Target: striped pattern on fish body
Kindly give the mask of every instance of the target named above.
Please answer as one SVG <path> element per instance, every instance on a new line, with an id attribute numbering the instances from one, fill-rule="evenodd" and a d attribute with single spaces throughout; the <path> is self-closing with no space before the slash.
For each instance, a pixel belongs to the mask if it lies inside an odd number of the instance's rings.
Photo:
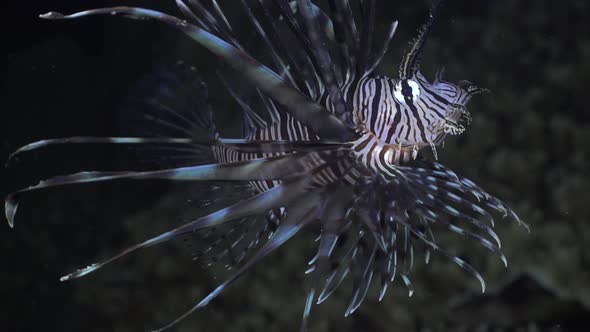
<path id="1" fill-rule="evenodd" d="M 428 147 L 434 148 L 443 141 L 448 134 L 456 134 L 462 131 L 462 127 L 458 122 L 469 115 L 464 105 L 469 101 L 470 95 L 466 94 L 460 87 L 441 81 L 439 75 L 433 84 L 429 82 L 418 72 L 415 80 L 402 80 L 385 77 L 364 77 L 355 84 L 351 82 L 350 86 L 355 86 L 353 93 L 345 93 L 348 99 L 352 98 L 351 102 L 354 120 L 358 130 L 362 132 L 362 136 L 355 141 L 354 150 L 357 154 L 359 161 L 370 169 L 374 169 L 376 163 L 386 163 L 396 165 L 416 158 L 419 150 Z"/>
<path id="2" fill-rule="evenodd" d="M 282 114 L 269 124 L 264 123 L 250 131 L 246 138 L 254 142 L 259 141 L 311 141 L 320 139 L 313 131 L 303 124 L 287 114 Z M 221 164 L 277 156 L 286 154 L 286 152 L 271 152 L 253 153 L 237 151 L 229 147 L 221 145 L 216 145 L 212 147 L 216 161 Z M 340 180 L 342 177 L 352 166 L 349 160 L 344 159 L 336 161 L 334 165 L 314 173 L 313 185 L 321 187 Z M 264 192 L 280 184 L 280 180 L 267 180 L 265 181 L 250 181 L 251 184 L 257 192 Z M 317 153 L 310 153 L 309 162 L 305 168 L 311 171 L 325 164 Z"/>
<path id="3" fill-rule="evenodd" d="M 356 129 L 362 135 L 353 142 L 353 150 L 358 161 L 365 167 L 378 173 L 385 171 L 387 167 L 416 159 L 419 150 L 440 144 L 449 133 L 446 129 L 447 124 L 454 125 L 466 115 L 459 106 L 464 105 L 469 101 L 470 95 L 455 85 L 443 82 L 438 75 L 433 85 L 419 73 L 416 81 L 409 81 L 413 99 L 407 99 L 403 97 L 401 80 L 381 76 L 377 77 L 365 77 L 359 80 L 350 80 L 343 85 L 342 94 L 345 102 L 351 108 Z M 320 139 L 312 130 L 288 114 L 276 112 L 275 119 L 269 124 L 264 123 L 255 128 L 247 138 L 253 141 L 285 140 L 292 141 L 307 141 Z M 242 153 L 223 147 L 215 146 L 214 150 L 217 161 L 223 163 L 247 160 L 277 155 L 281 153 Z M 278 181 L 254 182 L 254 187 L 259 191 L 265 191 L 278 184 Z M 328 93 L 324 93 L 318 100 L 330 111 L 334 112 L 334 106 Z M 329 169 L 319 173 L 328 178 L 330 183 L 340 180 L 333 174 L 340 174 Z M 353 185 L 356 181 L 355 177 L 347 176 L 346 181 Z M 364 172 L 357 168 L 354 173 Z"/>

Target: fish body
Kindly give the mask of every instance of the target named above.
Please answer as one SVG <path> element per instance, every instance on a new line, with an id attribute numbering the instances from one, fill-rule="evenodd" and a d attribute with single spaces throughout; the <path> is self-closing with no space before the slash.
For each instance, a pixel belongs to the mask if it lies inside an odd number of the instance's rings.
<path id="1" fill-rule="evenodd" d="M 499 214 L 525 225 L 508 206 L 472 182 L 438 162 L 436 149 L 448 136 L 462 134 L 471 119 L 467 104 L 473 96 L 486 91 L 467 81 L 453 83 L 443 80 L 441 71 L 431 82 L 419 71 L 424 47 L 438 15 L 440 1 L 434 1 L 424 24 L 410 45 L 400 65 L 398 78 L 382 76 L 374 70 L 386 54 L 398 22 L 393 21 L 380 50 L 374 48 L 375 0 L 353 2 L 362 9 L 362 15 L 354 15 L 350 0 L 332 0 L 329 14 L 308 0 L 240 1 L 241 7 L 272 60 L 268 65 L 258 62 L 239 39 L 216 0 L 208 2 L 178 0 L 177 4 L 185 19 L 148 9 L 131 7 L 115 7 L 89 10 L 69 15 L 53 12 L 41 15 L 45 19 L 71 19 L 102 14 L 158 21 L 177 29 L 227 63 L 234 71 L 219 74 L 227 89 L 240 107 L 245 135 L 239 138 L 224 138 L 215 130 L 210 108 L 202 107 L 187 116 L 163 105 L 162 109 L 188 124 L 191 130 L 181 130 L 179 137 L 75 137 L 34 142 L 16 151 L 12 156 L 56 144 L 104 143 L 111 144 L 168 144 L 186 147 L 210 147 L 214 162 L 147 171 L 102 172 L 90 171 L 51 178 L 9 194 L 5 203 L 7 219 L 12 226 L 20 197 L 27 192 L 49 187 L 124 179 L 158 179 L 200 182 L 212 181 L 249 182 L 254 189 L 254 195 L 123 250 L 119 254 L 64 276 L 62 282 L 87 275 L 132 252 L 219 226 L 230 225 L 230 233 L 239 235 L 232 247 L 241 243 L 240 231 L 249 218 L 264 218 L 265 228 L 245 247 L 257 249 L 248 257 L 241 255 L 231 276 L 181 316 L 160 330 L 171 327 L 192 313 L 206 306 L 243 274 L 307 226 L 318 225 L 317 253 L 311 260 L 307 272 L 311 279 L 301 326 L 305 331 L 313 304 L 324 302 L 348 278 L 352 279 L 352 296 L 345 315 L 351 315 L 363 302 L 371 285 L 379 278 L 380 300 L 397 274 L 412 295 L 414 290 L 409 275 L 413 267 L 416 243 L 420 243 L 428 260 L 431 252 L 440 253 L 476 278 L 484 291 L 485 283 L 478 271 L 463 259 L 448 252 L 437 243 L 434 233 L 442 229 L 473 241 L 495 254 L 506 264 L 499 238 L 493 230 L 494 218 Z M 258 102 L 251 102 L 251 92 L 232 84 L 236 75 L 248 82 Z M 436 160 L 429 159 L 421 152 L 431 148 Z M 160 125 L 179 129 L 168 121 L 159 120 Z M 296 41 L 285 43 L 284 33 Z"/>

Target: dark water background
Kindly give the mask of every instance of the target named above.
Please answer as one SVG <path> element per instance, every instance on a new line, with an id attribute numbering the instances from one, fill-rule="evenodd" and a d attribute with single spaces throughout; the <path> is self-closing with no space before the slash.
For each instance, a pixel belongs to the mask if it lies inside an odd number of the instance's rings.
<path id="1" fill-rule="evenodd" d="M 586 1 L 478 1 L 448 0 L 428 46 L 424 66 L 430 79 L 436 66 L 445 64 L 450 81 L 468 79 L 492 90 L 492 94 L 479 97 L 470 104 L 474 122 L 465 135 L 448 141 L 438 155 L 443 163 L 509 203 L 532 228 L 532 234 L 504 222 L 496 223 L 510 267 L 506 271 L 495 257 L 482 252 L 469 254 L 488 282 L 488 292 L 481 296 L 477 282 L 438 255 L 428 267 L 420 263 L 411 275 L 417 290 L 411 299 L 399 281 L 380 304 L 373 294 L 351 318 L 342 317 L 350 295 L 343 289 L 313 311 L 310 331 L 587 331 L 590 316 L 590 116 L 586 106 L 590 81 L 590 3 Z M 207 192 L 203 188 L 148 181 L 76 186 L 24 195 L 14 230 L 0 226 L 0 331 L 143 331 L 162 325 L 182 312 L 215 287 L 227 274 L 217 269 L 204 269 L 189 260 L 180 242 L 152 248 L 122 260 L 92 276 L 68 283 L 58 282 L 61 275 L 177 225 L 206 199 Z M 48 10 L 71 11 L 116 4 L 120 1 L 21 1 L 3 5 L 2 38 L 5 49 L 1 75 L 0 160 L 21 145 L 41 138 L 80 135 L 106 135 L 118 133 L 127 125 L 120 121 L 120 107 L 137 81 L 161 67 L 181 60 L 197 66 L 208 82 L 217 123 L 227 132 L 235 131 L 236 120 L 232 102 L 215 77 L 213 57 L 178 32 L 157 23 L 102 17 L 66 22 L 45 22 L 35 16 Z M 297 331 L 305 297 L 304 271 L 312 243 L 310 234 L 304 234 L 270 257 L 202 311 L 190 316 L 175 331 Z M 136 167 L 127 150 L 95 146 L 51 149 L 23 156 L 14 166 L 0 173 L 0 194 L 47 176 L 86 169 Z M 383 30 L 393 18 L 401 23 L 383 68 L 383 72 L 395 76 L 400 56 L 425 16 L 426 1 L 381 1 L 377 17 Z M 232 15 L 238 1 L 220 1 L 247 39 L 253 32 L 242 16 Z M 158 9 L 177 14 L 173 1 L 128 1 L 124 3 Z"/>

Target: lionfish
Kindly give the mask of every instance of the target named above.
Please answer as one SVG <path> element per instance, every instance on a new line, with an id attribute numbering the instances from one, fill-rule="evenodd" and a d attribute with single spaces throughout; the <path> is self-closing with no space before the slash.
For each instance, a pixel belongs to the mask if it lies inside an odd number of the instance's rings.
<path id="1" fill-rule="evenodd" d="M 431 83 L 420 71 L 421 58 L 429 35 L 437 18 L 441 1 L 433 1 L 427 18 L 402 60 L 397 78 L 376 75 L 375 70 L 386 54 L 399 22 L 392 21 L 383 45 L 374 46 L 376 0 L 363 0 L 351 5 L 350 0 L 329 0 L 329 12 L 308 0 L 240 0 L 241 7 L 272 60 L 267 65 L 255 60 L 236 36 L 236 31 L 216 1 L 175 0 L 184 19 L 145 8 L 117 7 L 87 10 L 69 15 L 51 12 L 39 16 L 49 20 L 72 19 L 102 14 L 162 22 L 179 30 L 220 58 L 255 90 L 254 102 L 244 87 L 238 88 L 225 81 L 227 89 L 242 110 L 246 130 L 243 138 L 234 139 L 222 138 L 215 128 L 210 110 L 198 110 L 183 119 L 192 124 L 193 132 L 207 133 L 207 137 L 76 137 L 42 140 L 24 146 L 10 156 L 56 144 L 99 143 L 126 144 L 168 144 L 186 146 L 207 146 L 216 162 L 147 171 L 102 172 L 92 171 L 54 177 L 9 194 L 5 202 L 6 217 L 12 228 L 20 194 L 62 185 L 129 179 L 162 179 L 174 181 L 236 181 L 249 183 L 254 189 L 251 196 L 126 249 L 113 257 L 78 270 L 61 278 L 65 281 L 85 276 L 134 251 L 224 224 L 238 224 L 251 217 L 261 217 L 266 226 L 257 250 L 234 271 L 229 278 L 181 316 L 159 330 L 165 330 L 205 306 L 253 266 L 307 226 L 315 225 L 320 231 L 316 239 L 317 251 L 306 272 L 311 279 L 300 329 L 305 330 L 312 306 L 326 300 L 348 276 L 352 279 L 352 296 L 345 315 L 351 314 L 361 305 L 374 279 L 380 278 L 379 301 L 398 273 L 412 295 L 413 288 L 408 275 L 413 265 L 415 244 L 423 244 L 427 263 L 432 251 L 438 251 L 479 280 L 483 293 L 486 284 L 479 272 L 464 260 L 446 251 L 436 243 L 433 228 L 440 227 L 473 240 L 498 256 L 507 265 L 498 236 L 493 230 L 495 214 L 501 214 L 527 227 L 508 206 L 473 183 L 438 162 L 436 148 L 449 136 L 462 134 L 471 119 L 466 105 L 473 96 L 487 91 L 465 80 L 455 84 L 444 80 L 440 71 Z M 423 148 L 432 149 L 432 158 L 424 157 Z M 361 15 L 355 14 L 352 8 L 359 8 Z"/>

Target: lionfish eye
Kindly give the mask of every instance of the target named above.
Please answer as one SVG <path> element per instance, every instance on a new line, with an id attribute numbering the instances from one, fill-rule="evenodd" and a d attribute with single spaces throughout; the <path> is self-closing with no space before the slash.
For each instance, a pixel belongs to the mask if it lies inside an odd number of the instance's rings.
<path id="1" fill-rule="evenodd" d="M 403 104 L 414 103 L 419 97 L 420 93 L 420 89 L 418 84 L 415 80 L 405 79 L 398 82 L 395 87 L 394 92 L 394 96 L 396 100 Z"/>

